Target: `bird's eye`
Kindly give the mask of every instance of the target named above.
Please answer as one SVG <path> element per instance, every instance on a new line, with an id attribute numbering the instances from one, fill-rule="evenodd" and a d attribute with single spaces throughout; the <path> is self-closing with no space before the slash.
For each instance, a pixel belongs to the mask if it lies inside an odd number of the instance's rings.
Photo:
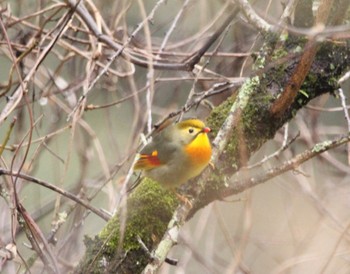
<path id="1" fill-rule="evenodd" d="M 193 130 L 195 129 L 191 128 L 187 131 L 191 134 L 195 131 Z"/>

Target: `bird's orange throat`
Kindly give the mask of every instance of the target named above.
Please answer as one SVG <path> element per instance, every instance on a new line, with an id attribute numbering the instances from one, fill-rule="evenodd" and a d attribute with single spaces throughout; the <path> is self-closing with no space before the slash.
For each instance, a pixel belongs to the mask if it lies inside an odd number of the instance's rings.
<path id="1" fill-rule="evenodd" d="M 192 164 L 194 169 L 199 168 L 199 169 L 203 168 L 209 163 L 211 156 L 212 152 L 210 142 L 206 133 L 200 133 L 192 142 L 185 147 L 185 150 L 190 159 L 191 166 Z"/>

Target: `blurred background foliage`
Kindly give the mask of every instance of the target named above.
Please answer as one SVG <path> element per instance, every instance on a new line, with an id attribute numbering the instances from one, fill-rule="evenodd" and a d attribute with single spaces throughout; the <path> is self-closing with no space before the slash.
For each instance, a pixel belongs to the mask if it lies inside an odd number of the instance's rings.
<path id="1" fill-rule="evenodd" d="M 86 24 L 74 15 L 67 28 L 30 79 L 27 92 L 0 126 L 0 140 L 2 144 L 15 117 L 16 121 L 1 158 L 1 167 L 8 170 L 24 172 L 73 193 L 83 199 L 88 198 L 93 206 L 111 212 L 118 206 L 119 194 L 140 143 L 140 133 L 149 133 L 149 125 L 159 121 L 211 87 L 218 82 L 239 80 L 250 75 L 253 53 L 260 50 L 262 38 L 242 15 L 236 17 L 220 43 L 212 46 L 199 65 L 209 61 L 205 71 L 197 78 L 194 72 L 170 70 L 155 70 L 153 75 L 149 68 L 132 64 L 127 59 L 117 58 L 106 73 L 99 76 L 113 52 L 109 47 L 98 42 L 95 36 L 88 34 Z M 297 169 L 234 197 L 228 201 L 216 201 L 197 213 L 183 228 L 179 245 L 169 255 L 180 260 L 177 267 L 165 264 L 159 273 L 350 273 L 349 250 L 350 175 L 348 147 L 342 146 L 316 158 Z M 156 53 L 178 13 L 183 12 L 171 35 L 162 56 L 173 62 L 182 60 L 200 48 L 231 10 L 231 1 L 192 0 L 186 1 L 121 0 L 117 1 L 84 1 L 96 20 L 101 22 L 102 29 L 122 45 L 152 10 L 159 5 L 152 19 L 147 21 L 148 34 L 145 26 L 136 34 L 126 47 L 147 57 L 147 43 L 151 42 Z M 7 31 L 2 30 L 0 53 L 0 110 L 4 109 L 20 84 L 13 57 L 23 58 L 16 64 L 22 78 L 32 69 L 40 54 L 58 32 L 56 28 L 69 9 L 64 1 L 33 1 L 14 0 L 0 2 L 2 24 Z M 84 252 L 83 235 L 96 235 L 106 225 L 104 220 L 51 190 L 21 179 L 17 183 L 18 197 L 46 238 L 55 235 L 50 245 L 62 269 L 72 270 Z M 348 132 L 339 97 L 326 94 L 312 101 L 311 105 L 300 111 L 288 126 L 288 136 L 301 135 L 288 148 L 263 166 L 265 170 L 320 142 Z M 0 223 L 0 247 L 4 249 L 10 243 L 16 243 L 18 255 L 14 260 L 2 260 L 0 267 L 3 273 L 24 272 L 26 263 L 34 274 L 42 270 L 42 263 L 37 257 L 20 225 L 11 218 L 13 211 L 13 179 L 8 176 L 1 176 Z M 211 110 L 234 92 L 235 88 L 204 100 L 184 115 L 206 118 Z M 252 4 L 257 13 L 275 23 L 283 10 L 283 2 L 275 0 L 259 0 Z M 249 162 L 257 162 L 282 147 L 285 132 L 282 128 Z M 349 95 L 349 83 L 343 85 L 344 94 Z M 154 82 L 154 88 L 149 88 L 149 82 Z M 217 54 L 209 57 L 215 49 Z M 103 108 L 96 106 L 109 105 Z"/>

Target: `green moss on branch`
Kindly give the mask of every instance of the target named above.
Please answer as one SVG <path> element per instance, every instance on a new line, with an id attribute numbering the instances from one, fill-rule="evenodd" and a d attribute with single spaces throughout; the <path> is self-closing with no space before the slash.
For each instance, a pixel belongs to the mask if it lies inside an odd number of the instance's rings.
<path id="1" fill-rule="evenodd" d="M 157 183 L 148 179 L 144 179 L 142 183 L 132 193 L 128 199 L 126 208 L 121 208 L 120 213 L 111 219 L 99 235 L 92 239 L 86 238 L 85 243 L 87 247 L 87 251 L 84 259 L 78 269 L 76 273 L 140 273 L 149 260 L 147 253 L 143 250 L 138 240 L 139 237 L 150 251 L 158 244 L 166 230 L 167 224 L 171 218 L 173 212 L 177 206 L 178 202 L 174 194 L 166 190 Z M 124 212 L 126 217 L 125 227 L 122 225 L 124 217 Z"/>

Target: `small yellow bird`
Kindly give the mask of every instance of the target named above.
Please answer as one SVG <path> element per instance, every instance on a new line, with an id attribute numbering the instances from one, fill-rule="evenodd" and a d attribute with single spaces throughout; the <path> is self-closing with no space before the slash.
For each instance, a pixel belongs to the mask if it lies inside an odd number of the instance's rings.
<path id="1" fill-rule="evenodd" d="M 175 124 L 173 124 L 161 130 L 145 148 L 141 151 L 140 156 L 134 167 L 135 170 L 143 170 L 145 176 L 150 178 L 158 182 L 166 188 L 174 188 L 186 182 L 190 179 L 200 174 L 205 167 L 209 164 L 212 152 L 210 142 L 207 133 L 211 131 L 201 120 L 195 119 L 187 119 Z"/>

